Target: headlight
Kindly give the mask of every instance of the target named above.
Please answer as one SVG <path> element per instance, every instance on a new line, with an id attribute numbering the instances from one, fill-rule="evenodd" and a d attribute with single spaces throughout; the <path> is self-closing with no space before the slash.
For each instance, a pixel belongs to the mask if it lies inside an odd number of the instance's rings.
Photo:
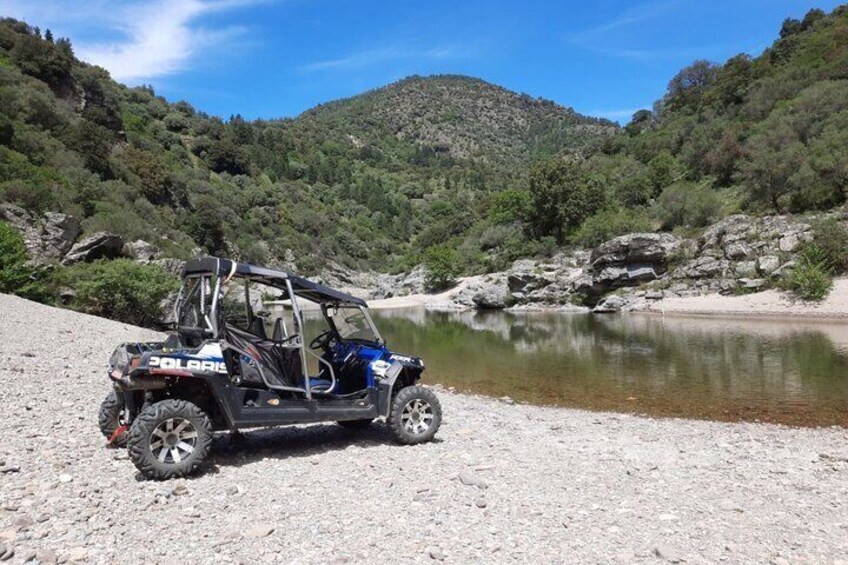
<path id="1" fill-rule="evenodd" d="M 372 373 L 375 377 L 384 378 L 388 369 L 391 367 L 391 364 L 385 361 L 381 360 L 374 360 L 370 365 Z"/>

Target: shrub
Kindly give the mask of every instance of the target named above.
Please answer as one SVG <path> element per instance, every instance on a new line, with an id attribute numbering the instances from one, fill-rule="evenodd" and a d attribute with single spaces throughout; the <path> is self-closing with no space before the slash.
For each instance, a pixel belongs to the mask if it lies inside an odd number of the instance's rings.
<path id="1" fill-rule="evenodd" d="M 445 246 L 432 246 L 427 249 L 425 253 L 424 265 L 427 271 L 425 281 L 426 286 L 433 290 L 437 290 L 445 288 L 451 284 L 460 272 L 460 268 L 458 255 L 456 251 Z"/>
<path id="2" fill-rule="evenodd" d="M 48 293 L 34 270 L 26 266 L 27 254 L 22 235 L 16 229 L 4 222 L 0 222 L 0 292 L 14 294 L 30 299 L 42 301 L 48 297 Z"/>
<path id="3" fill-rule="evenodd" d="M 645 212 L 640 209 L 627 210 L 619 208 L 605 210 L 585 220 L 573 237 L 574 241 L 586 247 L 593 247 L 618 236 L 634 232 L 644 232 L 653 231 L 652 222 Z"/>
<path id="4" fill-rule="evenodd" d="M 656 208 L 658 217 L 662 224 L 662 229 L 670 229 L 681 226 L 696 227 L 705 227 L 720 217 L 722 204 L 719 195 L 706 183 L 698 184 L 682 181 L 673 184 L 666 188 L 659 197 Z"/>
<path id="5" fill-rule="evenodd" d="M 829 293 L 833 285 L 831 271 L 826 263 L 826 251 L 814 244 L 808 246 L 799 254 L 797 264 L 788 276 L 784 282 L 784 287 L 803 300 L 819 301 L 825 298 Z"/>
<path id="6" fill-rule="evenodd" d="M 848 229 L 834 217 L 813 222 L 814 244 L 815 250 L 809 252 L 819 254 L 821 260 L 831 272 L 837 274 L 845 272 L 848 267 Z"/>
<path id="7" fill-rule="evenodd" d="M 128 259 L 117 259 L 78 264 L 58 272 L 56 276 L 57 282 L 72 287 L 76 294 L 71 304 L 72 308 L 92 314 L 141 326 L 154 326 L 162 315 L 161 304 L 168 294 L 178 288 L 179 284 L 176 279 L 158 266 L 141 264 Z"/>

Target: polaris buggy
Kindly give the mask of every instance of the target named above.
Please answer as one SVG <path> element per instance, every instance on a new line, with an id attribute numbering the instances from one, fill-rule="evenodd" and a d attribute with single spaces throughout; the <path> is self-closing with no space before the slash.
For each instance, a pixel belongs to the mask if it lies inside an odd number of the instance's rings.
<path id="1" fill-rule="evenodd" d="M 346 428 L 361 429 L 383 416 L 393 437 L 402 444 L 415 444 L 431 440 L 441 424 L 441 406 L 433 391 L 417 385 L 425 366 L 420 359 L 390 352 L 378 331 L 363 300 L 282 271 L 216 258 L 203 258 L 185 263 L 183 283 L 174 307 L 176 328 L 163 343 L 122 343 L 111 356 L 108 371 L 113 387 L 100 408 L 99 425 L 110 443 L 127 447 L 132 462 L 147 478 L 162 479 L 187 475 L 199 469 L 210 449 L 213 432 L 293 424 L 334 421 Z M 304 335 L 304 318 L 301 299 L 317 305 L 327 328 L 307 344 Z M 276 305 L 279 316 L 270 316 L 266 305 Z"/>

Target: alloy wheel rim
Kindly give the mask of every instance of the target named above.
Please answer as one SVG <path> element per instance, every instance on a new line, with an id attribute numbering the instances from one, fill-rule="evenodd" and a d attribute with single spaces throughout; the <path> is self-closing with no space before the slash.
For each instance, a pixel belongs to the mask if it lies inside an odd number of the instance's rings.
<path id="1" fill-rule="evenodd" d="M 192 454 L 197 444 L 197 431 L 191 421 L 187 419 L 177 417 L 164 420 L 158 424 L 151 434 L 150 439 L 150 451 L 161 463 L 172 464 L 178 464 Z"/>
<path id="2" fill-rule="evenodd" d="M 420 435 L 426 433 L 431 427 L 434 417 L 432 406 L 426 401 L 422 399 L 413 399 L 406 403 L 402 411 L 401 416 L 402 425 L 407 432 L 416 435 Z"/>

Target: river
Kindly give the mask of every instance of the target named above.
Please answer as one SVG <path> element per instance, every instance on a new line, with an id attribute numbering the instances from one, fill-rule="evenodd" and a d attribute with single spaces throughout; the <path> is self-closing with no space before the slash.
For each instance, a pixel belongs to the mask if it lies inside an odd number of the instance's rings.
<path id="1" fill-rule="evenodd" d="M 391 350 L 423 357 L 427 365 L 423 380 L 464 391 L 498 397 L 508 396 L 518 402 L 702 419 L 759 421 L 801 425 L 848 425 L 848 324 L 838 323 L 741 319 L 666 317 L 642 314 L 598 316 L 589 314 L 480 312 L 438 313 L 417 309 L 378 310 L 372 313 Z"/>

